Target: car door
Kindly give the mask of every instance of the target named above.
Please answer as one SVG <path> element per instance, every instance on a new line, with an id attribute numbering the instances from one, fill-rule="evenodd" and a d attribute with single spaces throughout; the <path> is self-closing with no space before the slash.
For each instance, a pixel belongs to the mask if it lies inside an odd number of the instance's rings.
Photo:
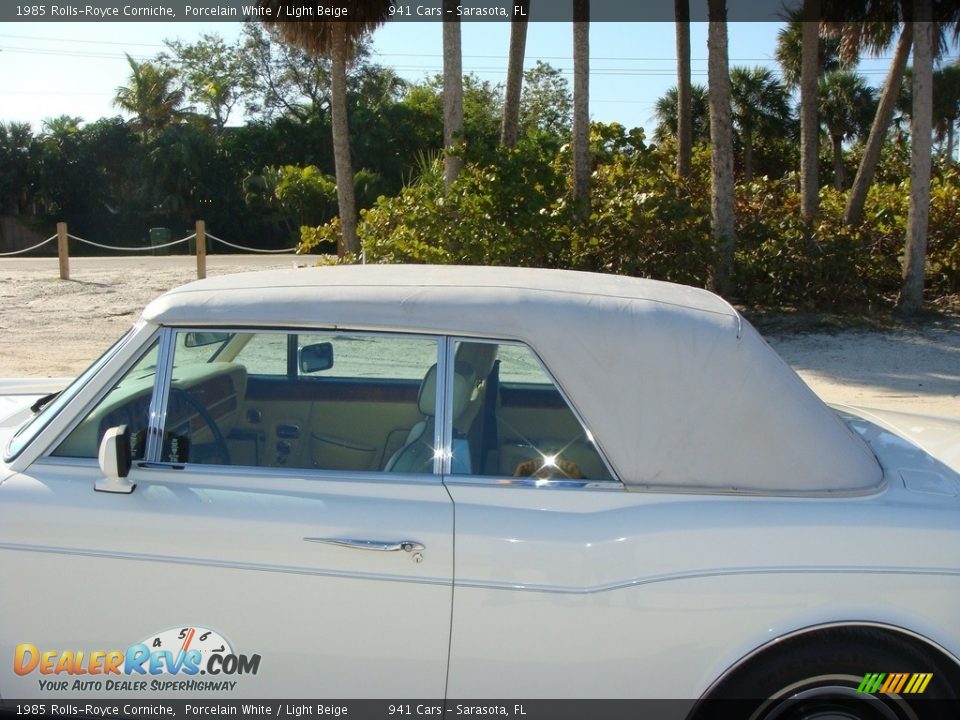
<path id="1" fill-rule="evenodd" d="M 124 689 L 167 695 L 216 691 L 232 697 L 443 697 L 446 679 L 452 585 L 452 503 L 432 464 L 422 472 L 351 471 L 326 466 L 311 453 L 285 466 L 259 461 L 247 450 L 251 402 L 247 392 L 252 376 L 229 343 L 244 344 L 238 331 L 201 333 L 165 329 L 159 342 L 129 360 L 113 382 L 50 447 L 50 452 L 0 486 L 0 608 L 0 656 L 16 661 L 0 678 L 0 693 L 6 697 L 99 694 L 121 682 L 147 683 Z M 413 393 L 392 393 L 390 402 L 407 404 L 392 414 L 428 423 L 435 410 L 420 411 L 419 385 L 439 356 L 437 339 L 367 334 L 353 361 L 367 369 L 368 410 L 376 413 L 377 387 L 413 386 Z M 135 462 L 128 479 L 136 486 L 129 494 L 94 491 L 103 474 L 93 456 L 105 429 L 128 425 Z M 106 669 L 114 652 L 124 658 L 114 671 Z M 276 437 L 270 436 L 270 458 L 277 459 Z M 301 416 L 293 392 L 290 413 Z M 278 418 L 284 414 L 279 400 L 273 407 Z"/>
<path id="2" fill-rule="evenodd" d="M 455 343 L 456 363 L 472 363 L 479 377 L 474 407 L 456 405 L 454 392 L 448 393 L 449 436 L 454 455 L 444 477 L 455 506 L 456 542 L 455 583 L 448 699 L 507 697 L 548 698 L 618 697 L 635 691 L 644 666 L 634 661 L 649 647 L 630 635 L 639 624 L 623 621 L 637 610 L 611 593 L 595 591 L 630 570 L 635 548 L 626 542 L 630 499 L 612 475 L 592 437 L 534 353 L 525 344 L 466 340 Z"/>

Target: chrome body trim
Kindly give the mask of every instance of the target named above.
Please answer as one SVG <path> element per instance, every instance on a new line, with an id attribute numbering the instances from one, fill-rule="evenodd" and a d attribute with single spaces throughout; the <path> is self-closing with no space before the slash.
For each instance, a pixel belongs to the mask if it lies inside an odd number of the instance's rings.
<path id="1" fill-rule="evenodd" d="M 855 566 L 811 567 L 744 567 L 720 568 L 641 577 L 599 585 L 578 587 L 554 585 L 483 581 L 457 578 L 456 583 L 457 588 L 468 588 L 573 595 L 592 595 L 658 583 L 707 578 L 736 576 L 767 575 L 839 574 L 878 575 L 945 576 L 960 577 L 960 568 L 935 568 L 920 570 L 910 567 L 875 568 Z"/>
<path id="2" fill-rule="evenodd" d="M 435 453 L 434 472 L 442 476 L 450 474 L 452 466 L 453 385 L 455 370 L 455 341 L 446 335 L 442 340 L 440 352 L 443 372 L 438 374 L 438 413 L 435 431 L 435 447 L 440 451 Z"/>
<path id="3" fill-rule="evenodd" d="M 252 571 L 379 581 L 398 582 L 446 586 L 452 586 L 452 579 L 440 577 L 417 577 L 405 575 L 328 570 L 307 567 L 219 560 L 206 558 L 188 558 L 139 553 L 129 553 L 50 546 L 23 545 L 11 543 L 0 543 L 0 551 L 26 552 L 145 562 Z"/>
<path id="4" fill-rule="evenodd" d="M 542 479 L 534 477 L 494 476 L 464 475 L 455 475 L 447 473 L 444 477 L 444 483 L 448 485 L 486 487 L 491 486 L 521 488 L 541 488 L 561 490 L 575 490 L 584 489 L 610 491 L 625 491 L 624 485 L 615 480 L 594 480 L 561 478 L 557 479 Z"/>

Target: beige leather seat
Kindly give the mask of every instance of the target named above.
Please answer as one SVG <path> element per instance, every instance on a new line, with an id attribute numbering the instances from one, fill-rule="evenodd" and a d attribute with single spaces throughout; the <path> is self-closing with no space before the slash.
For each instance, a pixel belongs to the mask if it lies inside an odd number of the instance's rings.
<path id="1" fill-rule="evenodd" d="M 383 469 L 388 472 L 421 473 L 431 473 L 435 454 L 434 443 L 437 372 L 437 367 L 435 363 L 427 372 L 421 384 L 418 396 L 418 408 L 424 418 L 411 429 L 403 446 L 393 454 Z M 453 424 L 455 435 L 460 435 L 466 430 L 460 424 L 470 403 L 471 396 L 476 384 L 476 375 L 472 366 L 464 362 L 457 362 L 455 366 L 453 388 Z M 469 472 L 470 466 L 469 453 L 466 442 L 458 443 L 455 437 L 454 458 L 460 469 L 465 467 L 464 472 Z"/>

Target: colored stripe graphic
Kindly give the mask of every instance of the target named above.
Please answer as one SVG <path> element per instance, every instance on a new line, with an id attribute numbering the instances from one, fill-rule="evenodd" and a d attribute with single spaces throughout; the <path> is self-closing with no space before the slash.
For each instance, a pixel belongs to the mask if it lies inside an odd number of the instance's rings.
<path id="1" fill-rule="evenodd" d="M 877 692 L 881 683 L 887 675 L 883 673 L 868 673 L 863 680 L 858 688 L 858 692 L 872 694 Z"/>
<path id="2" fill-rule="evenodd" d="M 920 694 L 924 692 L 932 679 L 932 673 L 869 673 L 864 676 L 856 692 L 871 694 Z"/>

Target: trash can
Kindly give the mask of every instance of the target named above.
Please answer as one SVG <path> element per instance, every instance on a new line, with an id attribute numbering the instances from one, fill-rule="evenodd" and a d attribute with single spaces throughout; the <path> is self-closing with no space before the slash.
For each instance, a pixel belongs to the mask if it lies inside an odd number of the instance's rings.
<path id="1" fill-rule="evenodd" d="M 172 241 L 172 231 L 168 228 L 157 227 L 149 230 L 150 245 L 153 246 L 152 255 L 167 255 L 171 254 L 171 247 L 157 247 L 166 244 Z"/>

